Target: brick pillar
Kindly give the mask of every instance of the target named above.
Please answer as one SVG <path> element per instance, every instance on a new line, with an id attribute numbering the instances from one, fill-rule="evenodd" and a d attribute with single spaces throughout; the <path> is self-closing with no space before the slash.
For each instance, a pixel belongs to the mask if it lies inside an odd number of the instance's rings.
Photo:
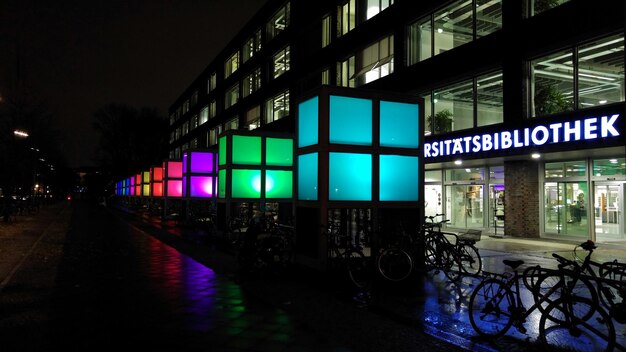
<path id="1" fill-rule="evenodd" d="M 504 231 L 505 235 L 513 237 L 540 238 L 539 213 L 539 193 L 541 188 L 539 182 L 538 163 L 530 161 L 510 161 L 505 163 L 504 167 L 505 171 L 505 216 Z"/>

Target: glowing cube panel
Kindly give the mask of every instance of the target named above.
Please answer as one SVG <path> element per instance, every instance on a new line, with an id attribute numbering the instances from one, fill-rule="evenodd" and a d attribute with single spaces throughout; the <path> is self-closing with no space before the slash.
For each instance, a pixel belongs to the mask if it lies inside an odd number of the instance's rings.
<path id="1" fill-rule="evenodd" d="M 309 200 L 314 201 L 318 199 L 318 153 L 311 153 L 309 154 L 305 154 L 298 156 L 298 168 L 297 172 L 298 176 L 298 191 L 299 199 L 304 200 Z"/>
<path id="2" fill-rule="evenodd" d="M 423 126 L 419 123 L 422 113 L 416 97 L 379 94 L 374 92 L 345 89 L 338 87 L 322 87 L 317 95 L 303 100 L 298 106 L 297 124 L 298 128 L 297 155 L 297 197 L 299 201 L 312 202 L 320 201 L 355 202 L 416 202 L 420 200 L 419 188 L 420 176 L 423 172 L 423 162 L 420 157 L 421 153 Z"/>
<path id="3" fill-rule="evenodd" d="M 151 168 L 151 195 L 154 197 L 161 197 L 163 194 L 163 168 L 161 167 L 155 167 Z"/>
<path id="4" fill-rule="evenodd" d="M 219 139 L 219 166 L 217 195 L 222 199 L 291 199 L 293 195 L 293 181 L 294 147 L 293 138 L 285 135 L 256 131 L 252 132 L 234 131 L 228 131 Z"/>
<path id="5" fill-rule="evenodd" d="M 419 201 L 419 158 L 412 156 L 386 155 L 380 155 L 379 164 L 379 199 L 382 201 Z"/>
<path id="6" fill-rule="evenodd" d="M 194 150 L 183 153 L 183 196 L 195 198 L 212 198 L 217 196 L 217 165 L 218 157 L 216 153 L 206 150 Z"/>
<path id="7" fill-rule="evenodd" d="M 329 200 L 333 200 L 368 201 L 372 200 L 372 154 L 342 153 L 330 153 L 329 158 Z"/>
<path id="8" fill-rule="evenodd" d="M 330 95 L 330 114 L 329 118 L 330 130 L 329 138 L 331 143 L 359 145 L 372 145 L 372 100 Z"/>
<path id="9" fill-rule="evenodd" d="M 298 108 L 298 133 L 299 137 L 298 142 L 298 147 L 304 147 L 318 144 L 318 126 L 319 104 L 319 97 L 314 97 L 301 103 Z"/>
<path id="10" fill-rule="evenodd" d="M 420 139 L 419 128 L 419 119 L 415 118 L 419 115 L 419 106 L 415 104 L 402 103 L 396 102 L 380 101 L 380 145 L 387 147 L 418 148 Z"/>
<path id="11" fill-rule="evenodd" d="M 163 193 L 166 197 L 170 197 L 175 198 L 182 197 L 183 192 L 182 169 L 182 162 L 180 161 L 171 160 L 163 162 Z"/>

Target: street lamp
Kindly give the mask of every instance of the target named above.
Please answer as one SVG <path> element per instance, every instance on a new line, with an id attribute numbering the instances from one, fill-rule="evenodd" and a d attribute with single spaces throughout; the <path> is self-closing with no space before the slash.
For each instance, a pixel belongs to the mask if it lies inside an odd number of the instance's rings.
<path id="1" fill-rule="evenodd" d="M 14 130 L 14 135 L 20 138 L 25 138 L 29 137 L 29 135 L 26 131 L 20 130 Z"/>

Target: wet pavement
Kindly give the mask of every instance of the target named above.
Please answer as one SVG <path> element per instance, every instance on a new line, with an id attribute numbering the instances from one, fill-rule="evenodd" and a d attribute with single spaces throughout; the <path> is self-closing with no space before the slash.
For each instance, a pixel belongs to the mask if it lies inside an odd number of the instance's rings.
<path id="1" fill-rule="evenodd" d="M 531 315 L 528 334 L 521 334 L 512 328 L 506 336 L 495 341 L 486 341 L 477 337 L 467 319 L 467 302 L 477 279 L 466 278 L 459 284 L 450 283 L 442 273 L 418 276 L 401 285 L 375 285 L 366 299 L 338 278 L 326 277 L 300 268 L 277 275 L 243 275 L 238 272 L 232 255 L 216 248 L 194 242 L 194 235 L 171 223 L 136 213 L 78 202 L 72 205 L 63 203 L 45 207 L 38 215 L 20 217 L 15 224 L 0 224 L 0 350 L 14 351 L 118 349 L 122 346 L 163 351 L 403 351 L 436 350 L 516 351 L 541 350 L 541 346 L 533 347 L 536 332 Z M 575 242 L 483 237 L 478 244 L 486 271 L 504 272 L 501 260 L 507 258 L 523 259 L 529 265 L 556 266 L 550 254 L 555 251 L 564 256 L 571 255 Z M 624 258 L 624 244 L 599 244 L 593 259 Z M 615 323 L 620 340 L 624 342 L 625 326 Z"/>

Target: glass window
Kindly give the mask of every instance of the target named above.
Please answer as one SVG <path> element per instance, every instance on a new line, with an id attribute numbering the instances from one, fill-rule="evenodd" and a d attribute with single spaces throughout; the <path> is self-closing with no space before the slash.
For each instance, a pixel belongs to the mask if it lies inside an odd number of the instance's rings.
<path id="1" fill-rule="evenodd" d="M 626 175 L 626 158 L 613 158 L 609 159 L 593 160 L 593 172 L 594 176 L 605 176 Z"/>
<path id="2" fill-rule="evenodd" d="M 482 37 L 502 29 L 502 1 L 486 0 L 476 0 L 476 23 L 475 28 L 476 38 Z"/>
<path id="3" fill-rule="evenodd" d="M 183 106 L 182 113 L 184 114 L 188 112 L 189 110 L 189 100 L 185 100 L 183 104 Z"/>
<path id="4" fill-rule="evenodd" d="M 356 57 L 356 73 L 354 77 L 356 81 L 356 86 L 360 86 L 371 82 L 387 75 L 393 72 L 393 61 L 394 57 L 393 40 L 393 35 L 382 39 L 382 40 L 371 45 L 358 53 Z"/>
<path id="5" fill-rule="evenodd" d="M 434 92 L 434 96 L 433 100 L 434 106 L 434 112 L 433 121 L 435 134 L 471 128 L 473 127 L 473 100 L 473 83 L 470 81 L 454 85 Z M 433 126 L 430 126 L 429 130 L 433 130 Z"/>
<path id="6" fill-rule="evenodd" d="M 573 161 L 550 163 L 545 163 L 545 178 L 551 178 L 574 177 L 584 177 L 586 174 L 586 163 L 583 159 L 579 161 Z"/>
<path id="7" fill-rule="evenodd" d="M 234 130 L 238 129 L 239 124 L 239 120 L 238 117 L 235 117 L 224 123 L 224 131 L 230 130 Z"/>
<path id="8" fill-rule="evenodd" d="M 190 106 L 192 107 L 196 105 L 198 101 L 198 92 L 197 90 L 193 92 L 191 97 Z"/>
<path id="9" fill-rule="evenodd" d="M 226 109 L 233 105 L 237 103 L 239 99 L 239 84 L 237 83 L 226 91 L 225 96 L 225 109 Z"/>
<path id="10" fill-rule="evenodd" d="M 337 85 L 344 87 L 355 87 L 355 81 L 354 77 L 355 67 L 355 57 L 351 56 L 346 60 L 337 64 Z"/>
<path id="11" fill-rule="evenodd" d="M 442 171 L 440 170 L 433 170 L 429 171 L 425 171 L 425 182 L 442 182 Z"/>
<path id="12" fill-rule="evenodd" d="M 625 79 L 624 74 L 624 38 L 623 34 L 612 36 L 596 42 L 578 47 L 578 84 L 579 108 L 584 108 L 590 106 L 594 106 L 624 101 L 624 93 L 625 89 L 624 84 Z"/>
<path id="13" fill-rule="evenodd" d="M 489 179 L 493 181 L 498 180 L 503 180 L 504 178 L 504 166 L 493 166 L 489 167 Z"/>
<path id="14" fill-rule="evenodd" d="M 290 66 L 290 47 L 288 46 L 273 56 L 273 78 L 277 78 L 289 70 Z"/>
<path id="15" fill-rule="evenodd" d="M 206 106 L 201 110 L 200 115 L 199 123 L 200 125 L 206 123 L 208 120 L 208 113 L 209 109 L 208 106 Z"/>
<path id="16" fill-rule="evenodd" d="M 246 97 L 251 94 L 257 90 L 261 87 L 261 70 L 262 69 L 258 68 L 249 75 L 245 77 L 242 83 L 243 85 L 243 97 Z"/>
<path id="17" fill-rule="evenodd" d="M 432 103 L 431 94 L 425 94 L 420 96 L 424 101 L 424 107 L 423 107 L 425 119 L 424 133 L 425 137 L 434 133 L 434 129 L 432 111 Z"/>
<path id="18" fill-rule="evenodd" d="M 212 72 L 210 76 L 208 82 L 208 89 L 207 93 L 209 93 L 215 89 L 216 87 L 216 80 L 217 80 L 216 76 L 217 76 L 215 72 Z"/>
<path id="19" fill-rule="evenodd" d="M 445 213 L 450 221 L 447 225 L 459 228 L 478 227 L 483 227 L 483 220 L 484 206 L 483 199 L 484 185 L 454 185 L 452 186 L 446 186 L 446 209 Z"/>
<path id="20" fill-rule="evenodd" d="M 261 109 L 258 105 L 253 108 L 247 111 L 246 114 L 246 122 L 245 129 L 249 130 L 253 130 L 259 127 L 260 127 L 260 123 Z"/>
<path id="21" fill-rule="evenodd" d="M 338 7 L 337 20 L 337 35 L 338 37 L 346 34 L 350 31 L 355 28 L 356 22 L 356 0 L 350 0 L 341 5 Z"/>
<path id="22" fill-rule="evenodd" d="M 261 30 L 259 30 L 246 41 L 243 47 L 242 54 L 242 61 L 245 62 L 254 56 L 254 54 L 260 51 L 262 46 L 261 34 Z"/>
<path id="23" fill-rule="evenodd" d="M 222 126 L 220 125 L 210 130 L 209 135 L 209 146 L 211 146 L 216 145 L 218 141 L 218 137 L 222 132 Z"/>
<path id="24" fill-rule="evenodd" d="M 571 51 L 563 51 L 535 60 L 531 62 L 531 88 L 533 93 L 532 116 L 542 116 L 561 112 L 573 110 L 574 75 L 573 56 Z"/>
<path id="25" fill-rule="evenodd" d="M 464 169 L 449 169 L 445 170 L 446 181 L 469 181 L 484 180 L 484 176 L 485 170 L 484 168 L 466 168 Z"/>
<path id="26" fill-rule="evenodd" d="M 198 123 L 199 121 L 198 116 L 197 114 L 192 116 L 190 126 L 191 130 L 195 129 L 199 125 Z"/>
<path id="27" fill-rule="evenodd" d="M 270 123 L 277 120 L 289 115 L 289 91 L 287 90 L 274 97 L 266 102 L 265 107 L 265 114 L 266 123 Z"/>
<path id="28" fill-rule="evenodd" d="M 366 19 L 369 19 L 375 16 L 379 13 L 393 4 L 393 0 L 366 0 Z"/>
<path id="29" fill-rule="evenodd" d="M 473 9 L 471 0 L 465 0 L 456 2 L 449 6 L 439 11 L 434 14 L 434 53 L 436 55 L 472 41 L 473 37 Z"/>
<path id="30" fill-rule="evenodd" d="M 545 11 L 561 5 L 570 1 L 571 0 L 530 0 L 531 11 L 530 12 L 531 16 L 534 15 L 538 14 Z"/>
<path id="31" fill-rule="evenodd" d="M 477 126 L 482 126 L 500 123 L 503 123 L 503 83 L 501 71 L 496 73 L 478 77 L 476 81 L 476 94 L 477 116 Z"/>
<path id="32" fill-rule="evenodd" d="M 212 100 L 209 105 L 209 118 L 212 118 L 216 116 L 216 100 Z"/>
<path id="33" fill-rule="evenodd" d="M 324 85 L 329 85 L 330 83 L 330 70 L 328 69 L 323 69 L 321 75 L 322 75 L 321 80 L 321 84 Z"/>
<path id="34" fill-rule="evenodd" d="M 421 19 L 407 26 L 407 64 L 411 65 L 467 43 L 502 29 L 502 0 L 460 0 L 434 13 L 427 18 Z"/>
<path id="35" fill-rule="evenodd" d="M 416 22 L 408 26 L 408 64 L 412 65 L 420 61 L 430 58 L 432 55 L 432 22 L 430 18 Z"/>
<path id="36" fill-rule="evenodd" d="M 330 15 L 326 15 L 322 20 L 322 30 L 321 47 L 323 48 L 329 45 L 331 42 L 332 37 L 331 30 L 332 19 Z"/>
<path id="37" fill-rule="evenodd" d="M 266 28 L 267 40 L 270 40 L 287 29 L 290 23 L 290 4 L 288 1 L 285 5 L 274 14 L 267 24 Z"/>
<path id="38" fill-rule="evenodd" d="M 226 78 L 228 77 L 238 69 L 239 65 L 239 52 L 235 52 L 226 60 L 225 65 L 225 73 L 224 77 Z"/>

